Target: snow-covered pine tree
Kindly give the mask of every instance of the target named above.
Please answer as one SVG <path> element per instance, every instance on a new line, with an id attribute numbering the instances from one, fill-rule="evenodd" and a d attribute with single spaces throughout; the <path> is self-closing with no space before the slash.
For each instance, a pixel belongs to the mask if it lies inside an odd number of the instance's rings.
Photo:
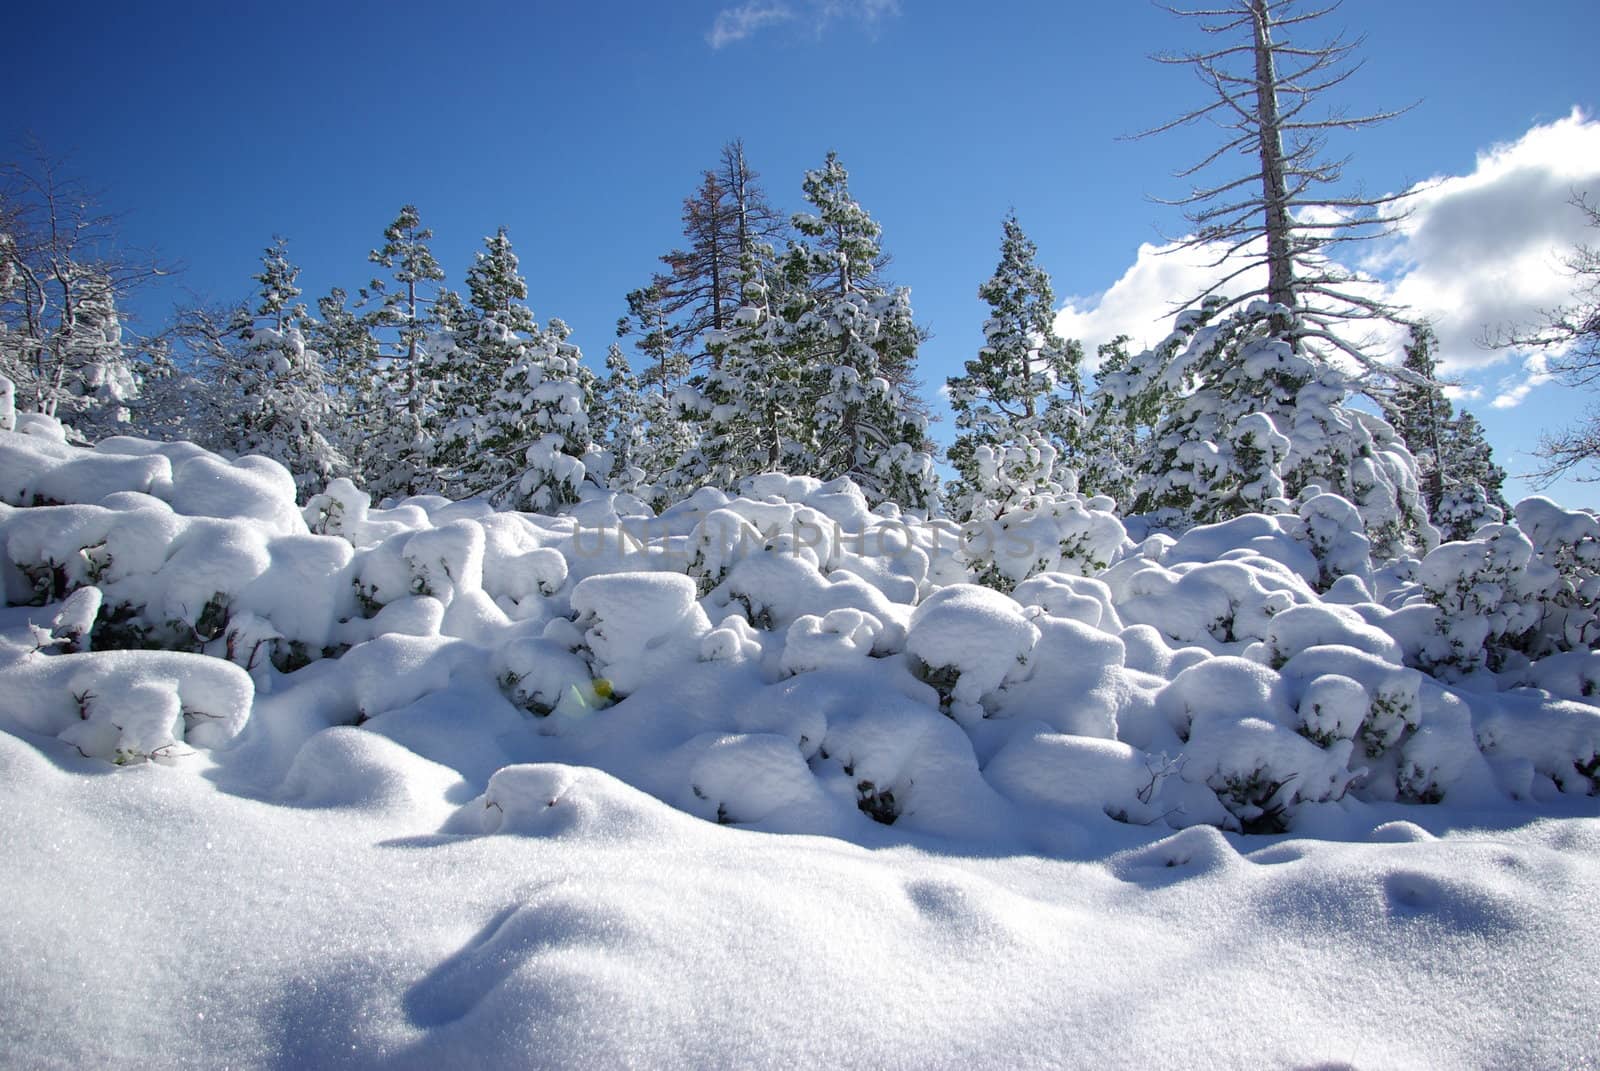
<path id="1" fill-rule="evenodd" d="M 1415 378 L 1398 380 L 1395 389 L 1382 400 L 1385 415 L 1417 461 L 1419 481 L 1424 491 L 1430 516 L 1436 511 L 1444 491 L 1445 475 L 1439 464 L 1445 429 L 1452 417 L 1452 407 L 1437 383 L 1436 359 L 1437 340 L 1432 328 L 1426 324 L 1413 325 L 1401 366 Z"/>
<path id="2" fill-rule="evenodd" d="M 487 237 L 467 273 L 470 307 L 462 305 L 452 292 L 444 292 L 434 308 L 435 331 L 430 337 L 431 351 L 426 358 L 436 400 L 438 434 L 434 439 L 432 465 L 451 497 L 468 497 L 491 488 L 498 480 L 477 455 L 494 395 L 538 328 L 526 301 L 528 290 L 506 229 L 502 226 L 495 235 Z"/>
<path id="3" fill-rule="evenodd" d="M 680 411 L 676 401 L 692 369 L 690 357 L 679 348 L 680 331 L 674 328 L 665 300 L 667 279 L 659 276 L 649 286 L 631 291 L 626 297 L 629 313 L 617 321 L 617 337 L 635 337 L 634 347 L 645 363 L 637 378 L 639 393 L 639 418 L 648 428 L 632 453 L 633 462 L 642 472 L 640 492 L 659 507 L 689 488 L 684 460 L 692 453 L 699 433 Z"/>
<path id="4" fill-rule="evenodd" d="M 1499 522 L 1511 516 L 1512 508 L 1503 495 L 1502 489 L 1507 473 L 1494 460 L 1481 424 L 1470 411 L 1462 410 L 1447 424 L 1441 444 L 1441 468 L 1447 475 L 1446 485 L 1440 500 L 1433 510 L 1433 521 L 1441 529 L 1441 539 L 1466 539 L 1482 524 Z"/>
<path id="5" fill-rule="evenodd" d="M 699 439 L 681 468 L 685 484 L 708 484 L 732 491 L 743 477 L 770 470 L 801 471 L 814 455 L 815 426 L 812 417 L 810 387 L 804 371 L 782 348 L 790 323 L 786 316 L 798 317 L 810 302 L 803 286 L 789 285 L 777 272 L 766 273 L 754 258 L 746 258 L 746 278 L 741 287 L 745 301 L 730 327 L 709 337 L 709 347 L 715 366 L 701 379 L 694 406 Z"/>
<path id="6" fill-rule="evenodd" d="M 847 475 L 859 482 L 871 502 L 892 501 L 909 509 L 927 509 L 937 504 L 939 487 L 927 445 L 925 420 L 901 387 L 911 385 L 921 333 L 912 317 L 907 289 L 888 289 L 878 278 L 883 259 L 880 243 L 881 228 L 849 193 L 847 172 L 831 152 L 821 169 L 807 172 L 802 189 L 814 212 L 795 215 L 792 223 L 803 239 L 792 243 L 784 259 L 784 271 L 802 302 L 784 312 L 780 343 L 785 366 L 800 371 L 809 386 L 815 423 L 802 471 L 827 478 Z"/>
<path id="7" fill-rule="evenodd" d="M 385 389 L 383 431 L 374 445 L 370 478 L 372 491 L 379 495 L 402 495 L 438 489 L 430 475 L 432 442 L 439 430 L 433 425 L 432 401 L 422 359 L 432 324 L 433 287 L 446 277 L 428 247 L 433 233 L 422 225 L 415 205 L 405 205 L 384 232 L 385 244 L 369 253 L 368 261 L 390 270 L 390 280 L 374 278 L 362 295 L 365 300 L 380 302 L 372 317 L 372 327 L 396 333 L 383 366 Z"/>
<path id="8" fill-rule="evenodd" d="M 55 355 L 55 371 L 46 388 L 49 400 L 44 408 L 90 441 L 114 433 L 126 425 L 129 414 L 127 404 L 137 396 L 137 379 L 124 341 L 122 321 L 117 308 L 115 289 L 109 276 L 95 268 L 73 266 L 78 281 L 66 284 L 77 291 L 69 314 L 50 346 Z"/>
<path id="9" fill-rule="evenodd" d="M 1382 401 L 1384 413 L 1415 459 L 1428 513 L 1445 540 L 1467 539 L 1480 524 L 1502 521 L 1511 512 L 1500 491 L 1506 473 L 1495 463 L 1479 422 L 1467 412 L 1457 414 L 1438 383 L 1436 361 L 1437 339 L 1430 327 L 1422 323 L 1413 328 L 1402 365 L 1412 378 L 1402 379 Z"/>
<path id="10" fill-rule="evenodd" d="M 624 349 L 615 342 L 609 346 L 605 363 L 607 375 L 600 392 L 591 429 L 608 462 L 606 481 L 610 489 L 632 494 L 642 491 L 648 474 L 641 464 L 648 456 L 648 434 L 643 415 L 643 401 L 638 377 L 634 375 Z"/>
<path id="11" fill-rule="evenodd" d="M 320 354 L 307 345 L 303 329 L 307 310 L 295 300 L 302 293 L 296 284 L 300 269 L 288 260 L 285 239 L 277 237 L 262 255 L 262 271 L 253 277 L 259 285 L 258 300 L 252 312 L 241 309 L 235 325 L 241 348 L 237 361 L 237 389 L 231 421 L 217 431 L 232 453 L 262 454 L 280 462 L 293 473 L 302 499 L 322 489 L 328 480 L 343 471 L 346 463 L 328 434 L 334 408 Z"/>
<path id="12" fill-rule="evenodd" d="M 544 328 L 535 328 L 502 378 L 481 423 L 477 450 L 467 478 L 501 508 L 553 513 L 578 500 L 580 489 L 588 476 L 587 458 L 594 461 L 590 436 L 589 411 L 594 399 L 595 377 L 582 366 L 580 349 L 567 341 L 571 330 L 559 319 L 552 319 Z"/>
<path id="13" fill-rule="evenodd" d="M 1139 466 L 1153 431 L 1177 397 L 1176 392 L 1159 382 L 1145 383 L 1137 373 L 1135 358 L 1160 357 L 1159 352 L 1134 354 L 1127 349 L 1128 336 L 1121 336 L 1097 348 L 1098 363 L 1094 389 L 1087 400 L 1085 421 L 1073 460 L 1078 473 L 1080 493 L 1109 497 L 1122 506 L 1131 503 Z"/>
<path id="14" fill-rule="evenodd" d="M 1221 302 L 1210 302 L 1201 310 L 1180 315 L 1174 335 L 1157 348 L 1134 359 L 1132 371 L 1114 388 L 1136 397 L 1152 390 L 1181 392 L 1154 432 L 1139 468 L 1132 511 L 1155 514 L 1161 524 L 1176 528 L 1225 520 L 1246 512 L 1290 512 L 1292 499 L 1329 491 L 1354 503 L 1366 527 L 1375 558 L 1380 560 L 1411 550 L 1426 550 L 1437 538 L 1427 521 L 1417 486 L 1414 462 L 1386 421 L 1343 405 L 1352 385 L 1344 375 L 1309 349 L 1296 353 L 1282 308 L 1259 302 L 1210 322 Z"/>
<path id="15" fill-rule="evenodd" d="M 309 345 L 321 355 L 334 408 L 333 440 L 345 460 L 344 474 L 365 487 L 374 471 L 374 451 L 386 423 L 385 394 L 380 371 L 381 350 L 368 318 L 357 314 L 349 307 L 347 291 L 337 287 L 317 300 L 317 316 L 307 318 L 304 330 Z"/>
<path id="16" fill-rule="evenodd" d="M 976 358 L 966 362 L 965 375 L 946 380 L 958 434 L 948 454 L 958 474 L 948 499 L 954 515 L 963 520 L 976 516 L 989 520 L 1032 494 L 1060 491 L 1061 465 L 1075 445 L 1081 420 L 1082 389 L 1079 371 L 1081 348 L 1060 338 L 1054 329 L 1054 296 L 1049 277 L 1036 263 L 1037 250 L 1012 213 L 1004 220 L 1000 264 L 978 292 L 991 309 L 984 327 L 985 341 Z M 981 465 L 977 454 L 981 446 L 991 448 Z"/>
<path id="17" fill-rule="evenodd" d="M 1207 248 L 1218 255 L 1219 277 L 1191 300 L 1211 303 L 1221 319 L 1194 332 L 1147 382 L 1174 388 L 1187 379 L 1193 388 L 1160 427 L 1137 491 L 1140 507 L 1164 509 L 1180 524 L 1224 517 L 1246 509 L 1283 508 L 1282 499 L 1317 487 L 1340 494 L 1360 508 L 1376 558 L 1428 546 L 1435 535 L 1417 498 L 1414 462 L 1387 423 L 1344 404 L 1349 394 L 1391 373 L 1344 330 L 1352 322 L 1401 319 L 1398 311 L 1360 288 L 1330 257 L 1331 246 L 1380 235 L 1397 221 L 1396 195 L 1373 198 L 1336 194 L 1343 163 L 1320 156 L 1327 132 L 1362 128 L 1389 115 L 1315 114 L 1318 95 L 1344 82 L 1357 68 L 1346 63 L 1355 46 L 1338 38 L 1318 44 L 1292 39 L 1331 10 L 1299 11 L 1291 0 L 1224 0 L 1205 9 L 1174 12 L 1200 20 L 1200 31 L 1223 39 L 1216 47 L 1157 59 L 1192 67 L 1210 91 L 1208 102 L 1146 133 L 1164 132 L 1205 117 L 1216 118 L 1227 142 L 1178 174 L 1187 179 L 1247 160 L 1180 199 L 1193 229 L 1173 249 Z M 1356 381 L 1332 366 L 1333 351 L 1359 370 L 1366 383 Z"/>

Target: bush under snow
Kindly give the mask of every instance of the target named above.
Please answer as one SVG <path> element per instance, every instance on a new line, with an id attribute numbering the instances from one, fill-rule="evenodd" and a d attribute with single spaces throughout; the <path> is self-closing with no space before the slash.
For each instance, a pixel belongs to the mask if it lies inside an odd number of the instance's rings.
<path id="1" fill-rule="evenodd" d="M 562 762 L 600 767 L 641 791 L 708 820 L 835 834 L 868 821 L 976 841 L 1049 817 L 1268 832 L 1360 803 L 1531 800 L 1593 792 L 1600 779 L 1600 657 L 1595 651 L 1600 532 L 1595 517 L 1531 498 L 1505 523 L 1374 571 L 1357 507 L 1330 493 L 1309 494 L 1294 511 L 1246 515 L 1174 536 L 1129 531 L 1103 500 L 1048 494 L 999 519 L 982 546 L 950 523 L 909 521 L 887 506 L 872 511 L 855 485 L 768 475 L 747 480 L 742 497 L 702 490 L 654 517 L 627 496 L 597 496 L 554 518 L 423 496 L 377 508 L 349 481 L 335 480 L 298 510 L 288 472 L 259 458 L 228 462 L 191 445 L 120 439 L 74 448 L 49 420 L 19 417 L 0 437 L 0 570 L 7 602 L 26 618 L 0 653 L 0 728 L 58 739 L 95 758 L 182 764 L 194 749 L 244 748 L 284 776 L 309 733 L 358 724 L 443 755 L 477 734 L 524 741 L 511 750 L 534 764 L 507 765 L 456 821 L 480 831 L 554 832 L 583 817 L 632 806 L 605 781 L 585 781 Z M 341 744 L 320 762 L 386 763 Z M 426 712 L 455 710 L 447 733 Z"/>

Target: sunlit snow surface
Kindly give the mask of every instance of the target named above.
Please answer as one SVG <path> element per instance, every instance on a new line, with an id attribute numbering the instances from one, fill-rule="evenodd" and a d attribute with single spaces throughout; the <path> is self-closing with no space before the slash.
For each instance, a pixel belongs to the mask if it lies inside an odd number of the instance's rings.
<path id="1" fill-rule="evenodd" d="M 664 518 L 645 549 L 613 536 L 578 550 L 575 529 L 615 521 L 618 503 L 587 503 L 569 520 L 492 515 L 432 499 L 381 512 L 339 487 L 307 530 L 281 470 L 126 442 L 92 452 L 0 435 L 0 522 L 14 602 L 33 552 L 93 574 L 105 596 L 195 617 L 209 590 L 230 598 L 231 623 L 199 652 L 60 652 L 93 598 L 0 610 L 0 1066 L 753 1067 L 1583 1067 L 1600 1061 L 1599 805 L 1570 765 L 1594 746 L 1593 652 L 1574 651 L 1538 679 L 1557 694 L 1445 685 L 1402 664 L 1416 646 L 1373 602 L 1349 608 L 1312 590 L 1316 563 L 1267 518 L 1120 555 L 1103 582 L 1050 573 L 1005 596 L 973 587 L 930 545 L 884 560 L 839 537 L 881 524 L 847 488 L 772 477 L 735 502 L 711 494 Z M 1241 835 L 1216 786 L 1251 769 L 1294 773 L 1288 835 Z M 247 652 L 294 640 L 339 650 L 289 674 Z M 750 546 L 707 523 L 717 514 L 781 534 Z M 1439 804 L 1395 802 L 1420 786 L 1443 794 Z M 1226 636 L 1214 633 L 1214 604 L 1231 608 Z M 159 747 L 155 761 L 107 762 Z"/>

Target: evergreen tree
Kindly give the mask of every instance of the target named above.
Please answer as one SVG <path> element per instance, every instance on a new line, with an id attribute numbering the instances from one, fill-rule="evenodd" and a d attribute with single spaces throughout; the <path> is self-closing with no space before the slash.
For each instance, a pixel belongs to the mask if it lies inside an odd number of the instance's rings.
<path id="1" fill-rule="evenodd" d="M 646 482 L 648 473 L 643 466 L 648 454 L 648 434 L 643 415 L 644 406 L 639 380 L 633 373 L 625 353 L 619 344 L 613 342 L 608 349 L 605 365 L 608 372 L 597 409 L 601 419 L 592 422 L 608 459 L 607 484 L 609 489 L 636 494 Z"/>
<path id="2" fill-rule="evenodd" d="M 320 354 L 307 345 L 303 329 L 307 311 L 294 300 L 302 293 L 296 284 L 299 269 L 288 260 L 285 240 L 279 237 L 263 252 L 261 272 L 253 277 L 259 285 L 258 301 L 252 313 L 241 309 L 234 325 L 242 348 L 237 361 L 237 391 L 232 420 L 218 430 L 234 454 L 262 454 L 281 462 L 293 473 L 302 499 L 322 488 L 331 477 L 344 469 L 345 462 L 327 433 L 334 410 Z"/>
<path id="3" fill-rule="evenodd" d="M 1305 11 L 1292 0 L 1221 0 L 1204 8 L 1169 11 L 1199 21 L 1199 31 L 1220 40 L 1200 51 L 1157 55 L 1158 62 L 1191 67 L 1207 90 L 1207 102 L 1139 136 L 1148 136 L 1210 119 L 1225 142 L 1177 175 L 1198 184 L 1174 203 L 1184 207 L 1192 229 L 1174 248 L 1220 250 L 1224 277 L 1186 301 L 1193 305 L 1222 294 L 1223 312 L 1265 300 L 1277 321 L 1273 328 L 1298 352 L 1308 340 L 1343 352 L 1371 376 L 1387 371 L 1338 331 L 1350 321 L 1399 320 L 1399 311 L 1366 293 L 1331 257 L 1333 247 L 1382 235 L 1401 218 L 1395 204 L 1404 194 L 1375 197 L 1336 193 L 1346 161 L 1322 155 L 1330 132 L 1359 130 L 1393 117 L 1393 112 L 1353 115 L 1340 108 L 1317 114 L 1321 96 L 1345 82 L 1361 65 L 1348 62 L 1358 43 L 1338 38 L 1317 42 L 1298 37 L 1338 5 Z M 1246 275 L 1265 274 L 1265 285 L 1256 286 Z"/>
<path id="4" fill-rule="evenodd" d="M 1294 503 L 1327 491 L 1342 496 L 1358 509 L 1376 559 L 1427 548 L 1435 538 L 1418 492 L 1414 462 L 1386 421 L 1343 406 L 1351 385 L 1343 375 L 1308 351 L 1297 353 L 1277 307 L 1259 303 L 1214 320 L 1221 301 L 1180 316 L 1175 334 L 1155 350 L 1135 360 L 1136 372 L 1122 388 L 1132 393 L 1169 390 L 1182 392 L 1155 429 L 1142 460 L 1133 505 L 1135 512 L 1153 512 L 1172 528 L 1219 521 L 1248 512 L 1289 512 Z"/>
<path id="5" fill-rule="evenodd" d="M 979 288 L 979 296 L 991 306 L 984 328 L 985 344 L 975 359 L 966 362 L 966 374 L 946 382 L 959 433 L 948 454 L 959 475 L 952 494 L 956 515 L 963 519 L 980 512 L 997 515 L 1011 503 L 1054 487 L 1055 465 L 1075 445 L 1081 414 L 1080 348 L 1061 339 L 1054 330 L 1054 296 L 1048 275 L 1035 263 L 1036 249 L 1012 214 L 1005 219 L 1000 262 L 993 276 Z M 981 465 L 979 447 L 991 447 Z M 997 466 L 995 458 L 1008 459 Z"/>
<path id="6" fill-rule="evenodd" d="M 333 440 L 345 462 L 345 474 L 365 486 L 373 474 L 374 446 L 383 430 L 386 415 L 380 370 L 380 347 L 371 330 L 370 320 L 350 310 L 347 293 L 337 286 L 317 301 L 317 316 L 306 320 L 304 329 L 309 345 L 322 356 L 335 416 Z"/>
<path id="7" fill-rule="evenodd" d="M 1494 463 L 1479 422 L 1466 411 L 1457 415 L 1438 383 L 1435 355 L 1438 341 L 1428 325 L 1417 325 L 1412 331 L 1402 366 L 1412 377 L 1401 380 L 1383 402 L 1384 413 L 1415 459 L 1428 514 L 1446 539 L 1466 539 L 1482 523 L 1497 522 L 1511 511 L 1500 492 L 1506 473 Z"/>
<path id="8" fill-rule="evenodd" d="M 467 275 L 470 308 L 448 290 L 435 305 L 436 328 L 428 361 L 436 397 L 438 434 L 433 443 L 433 465 L 447 493 L 462 498 L 489 489 L 481 461 L 474 458 L 494 396 L 538 329 L 531 311 L 525 303 L 529 291 L 504 227 L 485 239 L 485 249 L 477 253 Z"/>
<path id="9" fill-rule="evenodd" d="M 1437 337 L 1427 324 L 1413 326 L 1401 366 L 1413 377 L 1399 380 L 1395 388 L 1383 402 L 1385 414 L 1417 461 L 1419 479 L 1424 490 L 1430 515 L 1436 511 L 1445 488 L 1445 475 L 1440 465 L 1442 443 L 1452 416 L 1452 407 L 1437 382 L 1435 353 L 1437 348 Z"/>
<path id="10" fill-rule="evenodd" d="M 682 469 L 685 481 L 733 489 L 744 476 L 771 470 L 806 472 L 813 455 L 815 434 L 810 384 L 803 368 L 790 359 L 783 348 L 792 317 L 799 317 L 808 299 L 802 288 L 769 288 L 752 257 L 746 260 L 745 302 L 729 330 L 712 336 L 711 349 L 716 364 L 702 381 L 697 412 L 700 432 L 697 446 Z"/>
<path id="11" fill-rule="evenodd" d="M 1164 381 L 1143 376 L 1135 360 L 1171 358 L 1160 350 L 1133 355 L 1127 348 L 1128 336 L 1121 336 L 1098 347 L 1099 367 L 1095 377 L 1095 388 L 1088 401 L 1085 427 L 1081 432 L 1074 460 L 1078 467 L 1079 487 L 1084 494 L 1106 496 L 1123 505 L 1131 504 L 1138 470 L 1154 430 L 1177 399 L 1177 392 Z"/>
<path id="12" fill-rule="evenodd" d="M 806 173 L 802 191 L 815 212 L 795 215 L 792 223 L 803 239 L 790 245 L 782 270 L 793 288 L 784 311 L 780 347 L 786 367 L 806 381 L 815 423 L 802 448 L 808 472 L 826 477 L 848 475 L 857 480 L 871 501 L 892 501 L 912 509 L 930 508 L 937 500 L 938 490 L 927 445 L 925 422 L 896 383 L 911 383 L 921 332 L 913 321 L 907 289 L 888 289 L 878 277 L 884 258 L 880 245 L 881 228 L 849 193 L 847 172 L 832 152 L 821 169 Z"/>
<path id="13" fill-rule="evenodd" d="M 430 410 L 431 397 L 422 359 L 433 321 L 430 315 L 433 286 L 445 278 L 427 243 L 433 238 L 432 231 L 423 227 L 415 205 L 405 205 L 384 232 L 385 244 L 369 253 L 368 261 L 390 270 L 390 280 L 373 279 L 363 297 L 380 302 L 372 320 L 374 328 L 395 330 L 396 338 L 384 367 L 386 420 L 382 437 L 376 445 L 372 481 L 373 490 L 380 495 L 407 494 L 436 489 L 430 477 L 432 444 L 439 429 L 432 425 Z"/>
<path id="14" fill-rule="evenodd" d="M 465 477 L 499 507 L 551 513 L 578 500 L 581 487 L 589 476 L 587 459 L 593 460 L 588 413 L 594 401 L 594 376 L 582 367 L 580 350 L 568 342 L 569 328 L 556 318 L 542 329 L 535 329 L 505 373 L 480 426 L 477 447 Z"/>
<path id="15" fill-rule="evenodd" d="M 699 188 L 683 202 L 683 232 L 688 244 L 661 257 L 668 271 L 652 281 L 675 350 L 700 360 L 715 360 L 707 344 L 710 333 L 729 329 L 738 310 L 745 302 L 746 258 L 755 257 L 765 271 L 772 262 L 771 244 L 782 234 L 782 219 L 771 206 L 745 156 L 742 141 L 736 139 L 723 147 L 718 167 L 703 172 Z"/>
<path id="16" fill-rule="evenodd" d="M 680 411 L 678 400 L 690 370 L 690 358 L 677 348 L 678 333 L 673 329 L 663 297 L 660 278 L 650 286 L 627 294 L 629 313 L 617 321 L 618 338 L 634 336 L 637 353 L 647 362 L 638 379 L 638 417 L 648 429 L 632 456 L 641 473 L 637 489 L 658 508 L 687 487 L 690 477 L 684 461 L 693 452 L 698 432 Z"/>

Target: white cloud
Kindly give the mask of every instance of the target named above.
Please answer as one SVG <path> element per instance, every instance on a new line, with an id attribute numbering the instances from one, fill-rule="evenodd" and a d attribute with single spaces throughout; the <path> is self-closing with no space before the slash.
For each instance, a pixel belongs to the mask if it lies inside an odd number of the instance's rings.
<path id="1" fill-rule="evenodd" d="M 1438 177 L 1415 187 L 1408 216 L 1394 236 L 1371 250 L 1356 267 L 1381 279 L 1380 295 L 1435 323 L 1445 374 L 1473 374 L 1507 360 L 1510 355 L 1482 348 L 1477 340 L 1501 325 L 1526 324 L 1569 299 L 1573 283 L 1562 262 L 1576 244 L 1596 241 L 1584 215 L 1568 203 L 1575 191 L 1600 194 L 1600 122 L 1575 111 L 1565 119 L 1532 128 L 1518 140 L 1480 152 L 1470 175 Z M 1069 300 L 1056 321 L 1062 334 L 1083 339 L 1086 351 L 1122 332 L 1131 336 L 1135 346 L 1160 341 L 1171 322 L 1171 302 L 1200 292 L 1230 269 L 1206 266 L 1215 256 L 1196 249 L 1163 255 L 1159 246 L 1141 245 L 1135 262 L 1103 296 Z M 1548 380 L 1542 361 L 1530 360 L 1495 386 L 1494 406 L 1504 408 L 1518 404 L 1532 387 Z M 1260 286 L 1260 280 L 1247 274 L 1233 290 Z M 1398 354 L 1397 338 L 1381 339 Z"/>
<path id="2" fill-rule="evenodd" d="M 742 41 L 769 27 L 787 24 L 818 37 L 837 21 L 850 20 L 871 28 L 883 19 L 900 14 L 899 0 L 801 0 L 797 5 L 782 0 L 747 0 L 747 2 L 719 11 L 705 39 L 715 50 Z"/>
<path id="3" fill-rule="evenodd" d="M 1553 377 L 1547 372 L 1547 361 L 1542 353 L 1533 353 L 1524 360 L 1519 374 L 1508 375 L 1500 381 L 1499 391 L 1489 404 L 1495 409 L 1508 409 L 1518 406 L 1534 388 L 1551 381 Z"/>
<path id="4" fill-rule="evenodd" d="M 777 23 L 789 21 L 795 17 L 794 11 L 786 3 L 761 0 L 752 0 L 748 3 L 719 11 L 707 36 L 707 40 L 713 49 L 718 49 L 745 39 L 763 28 Z"/>

